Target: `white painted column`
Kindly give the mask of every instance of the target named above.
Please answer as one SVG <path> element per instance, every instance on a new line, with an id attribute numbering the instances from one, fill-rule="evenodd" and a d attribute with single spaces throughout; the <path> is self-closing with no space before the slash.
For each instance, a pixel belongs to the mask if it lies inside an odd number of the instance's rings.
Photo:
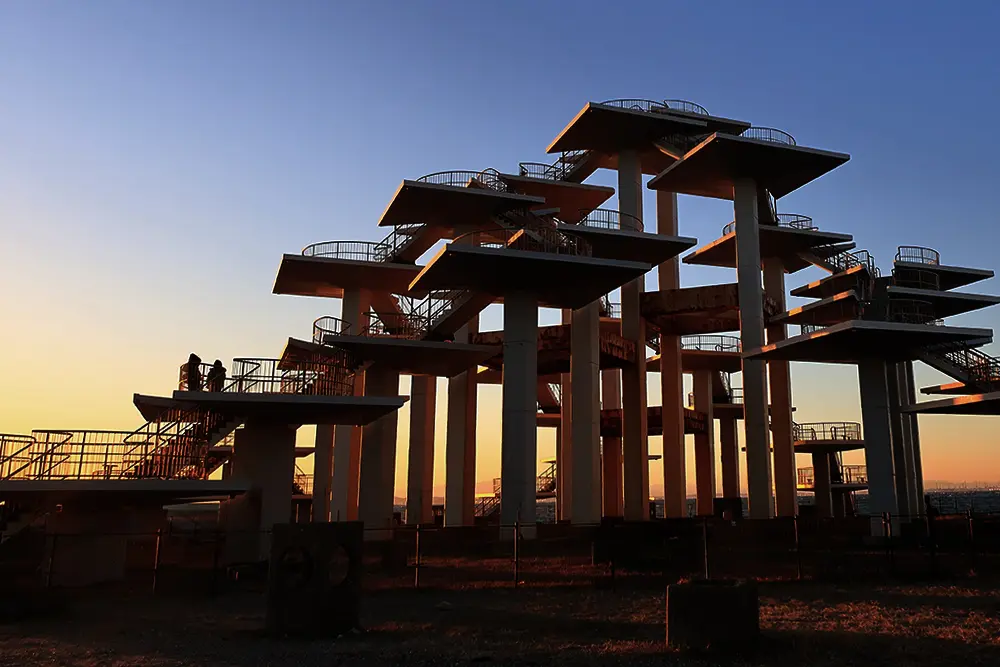
<path id="1" fill-rule="evenodd" d="M 622 469 L 622 438 L 615 436 L 604 436 L 602 443 L 603 516 L 612 517 L 621 517 L 623 508 Z M 610 369 L 601 372 L 602 390 L 602 409 L 621 409 L 621 378 L 619 369 Z"/>
<path id="2" fill-rule="evenodd" d="M 348 425 L 337 425 L 333 431 L 333 436 L 331 500 L 329 507 L 329 517 L 335 521 L 356 520 L 360 479 L 361 440 L 362 427 Z M 357 335 L 368 326 L 368 312 L 370 305 L 370 293 L 365 290 L 346 290 L 343 298 L 341 317 L 350 327 L 348 333 Z M 364 371 L 356 373 L 354 377 L 354 395 L 359 396 L 365 394 Z M 326 433 L 317 429 L 317 457 L 322 444 L 321 437 L 326 439 Z"/>
<path id="3" fill-rule="evenodd" d="M 649 520 L 648 438 L 646 388 L 645 341 L 645 324 L 640 312 L 640 301 L 644 279 L 640 277 L 621 286 L 622 316 L 622 337 L 636 342 L 636 363 L 622 368 L 624 499 L 624 515 L 627 520 Z M 620 213 L 642 220 L 642 177 L 638 153 L 632 149 L 620 153 L 618 159 L 618 193 Z"/>
<path id="4" fill-rule="evenodd" d="M 259 499 L 259 514 L 256 522 L 240 521 L 239 529 L 243 536 L 237 536 L 236 541 L 245 543 L 249 549 L 246 554 L 256 550 L 258 559 L 268 559 L 270 544 L 269 536 L 251 532 L 255 531 L 270 532 L 276 523 L 290 523 L 292 508 L 292 489 L 295 465 L 295 441 L 296 427 L 269 422 L 248 422 L 245 427 L 235 432 L 233 464 L 233 478 L 247 480 L 250 484 L 252 493 Z M 242 509 L 249 511 L 249 506 Z"/>
<path id="5" fill-rule="evenodd" d="M 743 351 L 747 352 L 761 347 L 765 344 L 757 205 L 757 187 L 752 179 L 739 179 L 734 187 L 738 280 L 738 292 L 740 304 L 740 326 Z M 749 516 L 755 519 L 770 518 L 773 514 L 769 436 L 766 366 L 764 361 L 743 359 L 745 445 L 747 457 Z"/>
<path id="6" fill-rule="evenodd" d="M 791 517 L 798 513 L 797 495 L 797 475 L 792 428 L 792 415 L 790 373 L 789 361 L 770 361 L 767 365 L 770 394 L 770 415 L 773 450 L 775 510 L 776 516 Z M 785 282 L 785 272 L 781 259 L 767 258 L 764 267 L 765 294 L 777 303 L 779 312 L 786 311 Z M 787 339 L 787 327 L 783 323 L 767 326 L 767 344 L 773 344 Z"/>
<path id="7" fill-rule="evenodd" d="M 696 502 L 696 512 L 698 516 L 712 516 L 714 512 L 714 502 L 716 495 L 716 482 L 714 428 L 712 381 L 714 372 L 705 370 L 694 372 L 694 409 L 706 415 L 706 432 L 695 434 Z"/>
<path id="8" fill-rule="evenodd" d="M 686 448 L 684 428 L 684 406 L 683 373 L 680 336 L 663 334 L 660 338 L 660 373 L 662 416 L 664 511 L 666 517 L 687 517 L 686 482 Z M 657 233 L 667 235 L 679 235 L 677 194 L 658 190 L 656 194 L 657 216 Z M 657 270 L 659 290 L 680 288 L 679 258 L 674 257 L 659 265 Z"/>
<path id="9" fill-rule="evenodd" d="M 411 525 L 432 523 L 433 519 L 433 479 L 436 391 L 436 377 L 423 375 L 411 376 L 409 441 L 407 483 L 407 505 L 406 522 Z"/>
<path id="10" fill-rule="evenodd" d="M 573 404 L 572 373 L 561 373 L 560 378 L 560 424 L 564 426 L 559 433 L 559 437 L 556 443 L 556 472 L 557 476 L 556 517 L 558 521 L 566 521 L 571 519 L 572 515 L 573 462 L 572 455 L 572 410 Z M 572 311 L 568 309 L 563 309 L 561 323 L 571 326 L 571 348 L 572 346 Z"/>
<path id="11" fill-rule="evenodd" d="M 571 337 L 571 372 L 574 395 L 573 403 L 571 464 L 572 478 L 572 506 L 571 521 L 576 524 L 597 524 L 601 518 L 600 397 L 599 340 L 599 301 L 594 301 L 583 308 L 573 311 Z"/>
<path id="12" fill-rule="evenodd" d="M 518 520 L 524 527 L 522 535 L 533 538 L 533 529 L 536 519 L 537 443 L 537 364 L 538 310 L 536 297 L 521 293 L 509 293 L 504 296 L 504 325 L 502 399 L 501 486 L 501 524 L 512 525 Z"/>
<path id="13" fill-rule="evenodd" d="M 896 514 L 898 510 L 896 502 L 892 450 L 892 441 L 886 363 L 878 358 L 859 361 L 858 368 L 867 472 L 869 485 L 868 494 L 868 509 L 873 518 L 872 522 L 873 534 L 881 535 L 881 522 L 878 517 L 885 512 Z"/>
<path id="14" fill-rule="evenodd" d="M 365 525 L 366 529 L 390 528 L 392 523 L 398 414 L 394 411 L 363 427 L 360 474 L 358 517 Z M 369 368 L 366 374 L 366 394 L 372 396 L 396 396 L 399 390 L 399 373 L 390 369 Z M 366 533 L 366 539 L 385 539 L 389 537 L 389 532 Z"/>
<path id="15" fill-rule="evenodd" d="M 445 526 L 470 526 L 474 524 L 476 455 L 477 431 L 476 425 L 478 397 L 477 368 L 474 367 L 448 380 L 448 405 L 446 443 L 446 471 Z M 468 342 L 471 335 L 478 333 L 478 315 L 456 332 L 455 342 Z"/>
<path id="16" fill-rule="evenodd" d="M 817 517 L 822 518 L 829 518 L 833 516 L 833 502 L 831 488 L 831 469 L 830 454 L 823 452 L 818 452 L 811 455 L 814 471 L 814 489 Z"/>
<path id="17" fill-rule="evenodd" d="M 740 499 L 739 455 L 737 429 L 737 420 L 735 416 L 725 416 L 719 418 L 719 436 L 721 455 L 723 497 L 729 499 Z"/>

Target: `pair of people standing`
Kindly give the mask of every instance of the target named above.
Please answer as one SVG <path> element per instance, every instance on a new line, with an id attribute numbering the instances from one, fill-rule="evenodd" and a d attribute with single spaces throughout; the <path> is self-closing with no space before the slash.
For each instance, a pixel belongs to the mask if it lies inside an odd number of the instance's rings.
<path id="1" fill-rule="evenodd" d="M 217 359 L 209 369 L 203 379 L 201 371 L 201 358 L 191 352 L 187 364 L 187 375 L 186 390 L 191 391 L 200 391 L 219 392 L 223 391 L 226 378 L 226 370 L 221 361 Z"/>

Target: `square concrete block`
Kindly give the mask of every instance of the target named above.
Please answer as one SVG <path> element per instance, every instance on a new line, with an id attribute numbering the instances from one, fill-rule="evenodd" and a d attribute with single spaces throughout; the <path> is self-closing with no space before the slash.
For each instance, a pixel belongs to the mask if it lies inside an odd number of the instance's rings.
<path id="1" fill-rule="evenodd" d="M 666 600 L 666 637 L 668 646 L 683 649 L 707 649 L 738 652 L 752 651 L 756 647 L 759 637 L 759 602 L 756 582 L 719 581 L 697 581 L 668 585 Z"/>

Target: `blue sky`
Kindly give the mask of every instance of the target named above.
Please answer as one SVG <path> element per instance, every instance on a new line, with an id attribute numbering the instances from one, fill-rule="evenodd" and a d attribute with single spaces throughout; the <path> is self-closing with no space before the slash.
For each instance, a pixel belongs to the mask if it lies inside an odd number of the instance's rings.
<path id="1" fill-rule="evenodd" d="M 996 110 L 1000 105 L 997 3 L 875 3 L 313 2 L 11 2 L 0 4 L 0 228 L 3 240 L 3 366 L 7 377 L 0 431 L 55 427 L 121 428 L 136 424 L 131 392 L 166 392 L 176 380 L 176 367 L 192 349 L 206 358 L 277 355 L 287 335 L 308 336 L 313 318 L 337 311 L 337 304 L 269 294 L 280 255 L 319 240 L 381 238 L 374 224 L 400 180 L 444 169 L 516 168 L 518 160 L 542 160 L 544 148 L 586 101 L 622 97 L 690 99 L 721 115 L 785 129 L 803 145 L 848 152 L 848 165 L 780 201 L 779 210 L 810 214 L 821 228 L 849 232 L 887 269 L 899 243 L 939 248 L 945 263 L 989 267 L 997 265 L 994 190 L 1000 179 Z M 854 370 L 802 365 L 795 368 L 796 400 L 801 421 L 857 417 Z M 1000 466 L 989 457 L 990 421 L 933 418 L 927 432 L 963 433 L 970 452 L 953 472 L 941 441 L 941 476 L 1000 479 Z M 681 233 L 709 242 L 732 216 L 728 202 L 682 198 Z M 686 285 L 733 280 L 732 271 L 684 269 Z M 996 309 L 954 320 L 966 324 L 995 326 Z M 818 276 L 804 271 L 788 278 L 790 288 Z M 613 184 L 612 174 L 599 174 L 595 181 Z M 831 401 L 846 414 L 828 415 Z M 975 289 L 996 291 L 994 280 Z M 940 376 L 921 370 L 928 384 Z"/>

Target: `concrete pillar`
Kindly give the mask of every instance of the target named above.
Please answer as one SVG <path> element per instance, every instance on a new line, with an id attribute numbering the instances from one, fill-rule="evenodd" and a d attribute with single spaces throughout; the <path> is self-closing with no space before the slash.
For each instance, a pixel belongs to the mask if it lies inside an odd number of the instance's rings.
<path id="1" fill-rule="evenodd" d="M 824 451 L 811 454 L 814 472 L 814 492 L 818 518 L 828 518 L 833 516 L 833 500 L 831 488 L 831 466 L 830 455 Z"/>
<path id="2" fill-rule="evenodd" d="M 535 296 L 522 293 L 512 293 L 504 295 L 504 325 L 502 399 L 501 486 L 501 524 L 512 525 L 518 520 L 526 527 L 525 536 L 533 536 L 533 529 L 536 519 L 537 441 L 536 391 L 537 379 L 538 306 Z"/>
<path id="3" fill-rule="evenodd" d="M 572 408 L 573 404 L 572 373 L 562 373 L 560 377 L 560 423 L 566 427 L 559 432 L 559 438 L 556 443 L 556 466 L 557 480 L 556 517 L 558 521 L 567 521 L 571 519 L 572 513 L 573 462 L 572 457 Z M 562 309 L 562 324 L 572 325 L 572 311 L 568 309 Z M 571 333 L 571 348 L 572 346 L 572 331 Z"/>
<path id="4" fill-rule="evenodd" d="M 844 518 L 847 514 L 848 506 L 850 502 L 850 495 L 844 491 L 838 491 L 833 494 L 832 514 L 834 518 Z"/>
<path id="5" fill-rule="evenodd" d="M 571 464 L 572 476 L 572 522 L 578 524 L 597 524 L 601 518 L 600 404 L 599 333 L 599 301 L 594 301 L 583 308 L 573 311 L 571 337 L 571 372 L 574 395 L 573 403 Z"/>
<path id="6" fill-rule="evenodd" d="M 797 475 L 792 428 L 792 416 L 790 374 L 790 365 L 788 361 L 772 361 L 767 363 L 770 397 L 770 418 L 773 453 L 775 508 L 776 516 L 788 517 L 797 515 Z M 764 282 L 766 295 L 777 303 L 779 311 L 786 311 L 785 284 L 785 269 L 780 259 L 768 258 L 764 264 Z M 767 344 L 773 344 L 787 339 L 787 326 L 783 324 L 767 326 Z"/>
<path id="7" fill-rule="evenodd" d="M 331 487 L 333 474 L 334 425 L 320 424 L 316 426 L 315 441 L 312 501 L 312 521 L 317 522 L 328 522 L 330 518 Z"/>
<path id="8" fill-rule="evenodd" d="M 357 520 L 358 516 L 357 512 L 360 476 L 361 443 L 362 427 L 349 425 L 337 425 L 333 431 L 333 437 L 331 498 L 328 512 L 314 512 L 314 521 L 325 521 L 327 515 L 334 521 Z M 350 327 L 349 331 L 356 334 L 368 327 L 368 312 L 370 305 L 370 293 L 365 290 L 345 290 L 341 314 L 342 318 Z M 365 391 L 364 380 L 364 372 L 356 372 L 354 378 L 354 395 L 363 395 Z M 325 446 L 326 431 L 317 429 L 316 449 L 317 453 L 317 461 L 321 460 L 320 448 Z M 316 494 L 315 486 L 320 481 L 314 478 L 314 499 Z"/>
<path id="9" fill-rule="evenodd" d="M 445 526 L 470 526 L 474 524 L 476 455 L 477 431 L 476 427 L 478 387 L 477 380 L 478 368 L 474 367 L 448 380 L 448 405 L 446 443 L 446 469 Z M 455 336 L 455 342 L 468 342 L 470 336 L 478 332 L 478 316 L 458 330 Z"/>
<path id="10" fill-rule="evenodd" d="M 409 445 L 407 479 L 407 505 L 406 522 L 411 525 L 432 523 L 435 416 L 436 398 L 436 377 L 423 375 L 411 376 Z"/>
<path id="11" fill-rule="evenodd" d="M 637 362 L 622 369 L 623 417 L 624 515 L 627 520 L 649 520 L 648 442 L 645 349 L 645 323 L 640 312 L 640 301 L 644 279 L 640 277 L 622 286 L 621 290 L 622 312 L 622 337 L 636 342 Z M 620 213 L 642 220 L 642 177 L 639 158 L 635 150 L 620 152 L 618 162 L 618 193 Z"/>
<path id="12" fill-rule="evenodd" d="M 292 510 L 292 495 L 295 465 L 295 439 L 296 427 L 269 422 L 250 422 L 235 432 L 233 460 L 233 478 L 249 481 L 252 503 L 236 503 L 227 517 L 227 528 L 238 533 L 233 545 L 248 556 L 252 554 L 258 559 L 268 559 L 270 542 L 269 537 L 260 533 L 270 531 L 276 523 L 290 523 Z"/>
<path id="13" fill-rule="evenodd" d="M 694 372 L 694 409 L 706 415 L 706 432 L 695 434 L 696 503 L 696 513 L 700 516 L 712 516 L 714 512 L 714 502 L 716 495 L 716 481 L 713 400 L 712 383 L 714 371 L 706 370 Z"/>
<path id="14" fill-rule="evenodd" d="M 737 420 L 735 416 L 726 416 L 719 419 L 719 437 L 721 452 L 722 479 L 723 497 L 729 499 L 740 499 L 739 453 L 737 431 Z"/>
<path id="15" fill-rule="evenodd" d="M 686 486 L 686 449 L 684 429 L 684 398 L 680 335 L 660 335 L 660 375 L 663 433 L 663 459 L 664 513 L 666 517 L 687 517 Z M 679 235 L 677 194 L 658 190 L 656 194 L 657 218 L 657 233 L 667 235 Z M 660 264 L 657 269 L 659 290 L 680 288 L 679 258 L 675 257 Z"/>
<path id="16" fill-rule="evenodd" d="M 752 179 L 739 179 L 734 186 L 734 196 L 741 340 L 744 352 L 764 346 L 764 323 L 761 278 L 761 265 L 757 211 L 757 187 Z M 747 457 L 749 516 L 756 519 L 772 517 L 773 511 L 769 435 L 766 366 L 764 361 L 743 359 L 743 371 L 745 444 Z"/>
<path id="17" fill-rule="evenodd" d="M 602 437 L 602 448 L 603 516 L 612 517 L 623 517 L 622 460 L 622 438 L 617 436 Z M 621 408 L 621 379 L 620 370 L 612 369 L 601 372 L 602 388 L 602 409 L 610 409 Z"/>
<path id="18" fill-rule="evenodd" d="M 398 413 L 394 411 L 363 427 L 361 456 L 358 519 L 364 522 L 366 530 L 388 528 L 392 526 Z M 366 372 L 366 396 L 396 396 L 399 390 L 399 373 L 389 369 L 373 367 Z M 376 532 L 367 532 L 366 539 L 387 539 L 388 533 Z"/>
<path id="19" fill-rule="evenodd" d="M 924 499 L 924 489 L 922 471 L 922 463 L 920 449 L 918 418 L 916 414 L 908 414 L 908 448 L 910 452 L 909 457 L 911 461 L 911 491 L 913 499 L 912 506 L 916 515 L 922 516 L 925 510 Z M 903 363 L 906 380 L 907 395 L 908 399 L 907 404 L 917 403 L 916 388 L 913 372 L 913 361 L 908 361 Z"/>
<path id="20" fill-rule="evenodd" d="M 860 360 L 858 368 L 867 472 L 869 484 L 868 497 L 869 512 L 873 517 L 873 534 L 881 534 L 881 522 L 878 518 L 883 512 L 898 513 L 895 493 L 892 436 L 886 363 L 878 359 Z"/>
<path id="21" fill-rule="evenodd" d="M 887 363 L 886 369 L 888 396 L 890 415 L 890 431 L 892 435 L 892 452 L 897 511 L 906 518 L 911 514 L 910 507 L 910 492 L 908 478 L 909 467 L 906 460 L 907 443 L 904 434 L 904 420 L 908 431 L 909 419 L 899 411 L 902 403 L 901 391 L 905 391 L 905 376 L 901 378 L 901 364 L 895 363 Z M 901 388 L 901 379 L 903 384 Z"/>

